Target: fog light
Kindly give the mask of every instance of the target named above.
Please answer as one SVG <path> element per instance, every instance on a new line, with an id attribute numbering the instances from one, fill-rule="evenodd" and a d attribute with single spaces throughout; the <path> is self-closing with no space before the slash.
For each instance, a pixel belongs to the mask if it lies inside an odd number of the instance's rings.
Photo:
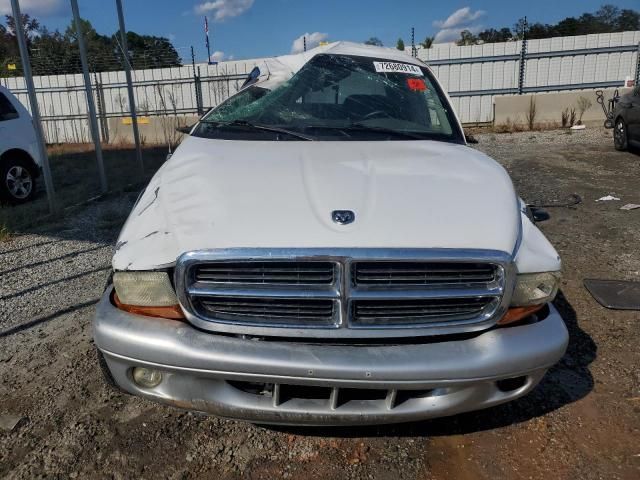
<path id="1" fill-rule="evenodd" d="M 159 371 L 145 368 L 141 367 L 134 368 L 132 373 L 134 381 L 138 386 L 145 388 L 153 388 L 157 386 L 161 383 L 162 379 L 162 375 Z"/>

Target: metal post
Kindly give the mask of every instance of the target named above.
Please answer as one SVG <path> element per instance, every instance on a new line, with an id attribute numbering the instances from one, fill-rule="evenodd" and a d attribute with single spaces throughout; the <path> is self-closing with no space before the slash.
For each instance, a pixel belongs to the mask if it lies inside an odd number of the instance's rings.
<path id="1" fill-rule="evenodd" d="M 197 74 L 194 78 L 195 86 L 196 100 L 197 112 L 201 117 L 204 113 L 202 89 L 200 70 L 199 65 L 197 69 Z"/>
<path id="2" fill-rule="evenodd" d="M 96 89 L 98 116 L 101 133 L 102 137 L 102 141 L 108 144 L 110 142 L 109 135 L 109 131 L 107 119 L 105 109 L 105 100 L 102 76 L 101 72 L 94 74 Z"/>
<path id="3" fill-rule="evenodd" d="M 411 32 L 411 39 L 412 51 L 412 55 L 415 59 L 417 56 L 417 51 L 415 43 L 415 29 L 416 28 L 412 27 Z"/>
<path id="4" fill-rule="evenodd" d="M 637 54 L 636 65 L 635 79 L 634 86 L 636 87 L 640 87 L 640 41 L 638 44 Z"/>
<path id="5" fill-rule="evenodd" d="M 121 40 L 121 48 L 125 60 L 124 63 L 130 111 L 132 122 L 132 126 L 136 150 L 137 159 L 141 173 L 144 174 L 144 166 L 141 149 L 134 93 L 131 72 L 131 67 L 129 61 L 129 56 L 123 12 L 121 0 L 116 0 Z"/>
<path id="6" fill-rule="evenodd" d="M 71 0 L 72 12 L 76 28 L 78 45 L 80 52 L 80 56 L 86 94 L 89 117 L 89 123 L 95 150 L 102 193 L 106 193 L 108 188 L 103 159 L 100 134 L 99 132 L 96 114 L 96 109 L 92 89 L 85 44 L 84 39 L 77 0 Z"/>
<path id="7" fill-rule="evenodd" d="M 15 33 L 17 38 L 23 69 L 24 77 L 28 92 L 33 122 L 36 134 L 36 141 L 41 159 L 44 178 L 50 212 L 55 213 L 58 211 L 55 194 L 44 136 L 36 94 L 35 87 L 33 80 L 29 55 L 23 29 L 21 12 L 18 0 L 11 0 L 12 11 L 15 22 Z"/>
<path id="8" fill-rule="evenodd" d="M 193 75 L 195 79 L 196 74 L 195 59 L 195 55 L 194 48 L 195 47 L 191 46 L 191 51 L 192 67 Z"/>
<path id="9" fill-rule="evenodd" d="M 206 42 L 207 54 L 207 63 L 210 65 L 212 61 L 211 56 L 210 46 L 209 31 L 208 20 L 206 16 L 204 17 L 205 23 Z"/>
<path id="10" fill-rule="evenodd" d="M 520 57 L 519 73 L 518 90 L 518 94 L 522 95 L 524 90 L 525 72 L 526 64 L 527 44 L 527 40 L 526 36 L 527 32 L 527 19 L 525 15 L 524 19 L 522 35 L 522 41 Z"/>

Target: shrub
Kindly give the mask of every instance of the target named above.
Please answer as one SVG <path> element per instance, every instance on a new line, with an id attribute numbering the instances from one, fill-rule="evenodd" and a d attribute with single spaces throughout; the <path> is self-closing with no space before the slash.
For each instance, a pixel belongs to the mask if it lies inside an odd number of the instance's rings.
<path id="1" fill-rule="evenodd" d="M 528 123 L 529 130 L 533 130 L 534 128 L 537 111 L 536 102 L 535 98 L 531 95 L 529 105 L 529 109 L 526 115 L 527 125 Z"/>
<path id="2" fill-rule="evenodd" d="M 578 112 L 579 112 L 578 121 L 581 125 L 584 113 L 590 108 L 591 108 L 592 104 L 591 100 L 586 97 L 582 96 L 580 96 L 577 102 Z"/>

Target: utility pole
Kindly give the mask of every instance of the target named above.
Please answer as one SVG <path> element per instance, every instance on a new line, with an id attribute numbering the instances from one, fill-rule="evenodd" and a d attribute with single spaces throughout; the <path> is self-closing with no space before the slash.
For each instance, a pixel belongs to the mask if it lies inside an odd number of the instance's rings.
<path id="1" fill-rule="evenodd" d="M 120 45 L 124 59 L 125 74 L 127 83 L 128 97 L 134 138 L 136 150 L 136 155 L 141 175 L 144 175 L 144 166 L 141 149 L 135 100 L 131 72 L 131 66 L 129 60 L 129 55 L 124 18 L 121 0 L 116 0 L 121 41 L 121 45 Z"/>
<path id="2" fill-rule="evenodd" d="M 194 77 L 195 79 L 196 74 L 195 59 L 195 55 L 194 48 L 195 47 L 191 46 L 191 50 L 192 68 Z"/>
<path id="3" fill-rule="evenodd" d="M 303 49 L 305 53 L 307 50 L 306 37 L 305 35 L 303 38 Z"/>
<path id="4" fill-rule="evenodd" d="M 526 66 L 527 44 L 527 18 L 525 15 L 522 27 L 522 41 L 520 57 L 519 73 L 518 92 L 519 95 L 522 95 L 524 91 L 525 71 Z"/>
<path id="5" fill-rule="evenodd" d="M 39 155 L 41 159 L 45 184 L 50 212 L 55 213 L 58 211 L 54 189 L 45 141 L 32 73 L 28 49 L 25 38 L 23 26 L 21 21 L 22 17 L 18 0 L 11 0 L 12 11 L 15 22 L 15 33 L 17 38 L 23 69 L 24 79 L 27 87 L 33 122 L 36 134 L 36 141 Z"/>
<path id="6" fill-rule="evenodd" d="M 204 20 L 205 34 L 205 38 L 207 53 L 207 61 L 208 65 L 217 64 L 217 62 L 212 60 L 211 58 L 210 45 L 209 30 L 208 19 L 205 15 Z"/>
<path id="7" fill-rule="evenodd" d="M 415 59 L 417 56 L 417 49 L 415 45 L 415 29 L 416 28 L 412 27 L 411 32 L 411 39 L 412 51 L 412 55 Z"/>
<path id="8" fill-rule="evenodd" d="M 636 63 L 635 81 L 634 85 L 636 88 L 640 87 L 640 43 L 639 41 L 638 45 Z"/>
<path id="9" fill-rule="evenodd" d="M 80 56 L 84 80 L 89 117 L 89 122 L 92 138 L 94 143 L 101 188 L 103 194 L 108 191 L 107 181 L 104 166 L 100 135 L 97 122 L 95 105 L 92 90 L 87 58 L 86 49 L 77 0 L 71 0 L 71 6 L 76 28 L 78 45 L 80 52 Z"/>

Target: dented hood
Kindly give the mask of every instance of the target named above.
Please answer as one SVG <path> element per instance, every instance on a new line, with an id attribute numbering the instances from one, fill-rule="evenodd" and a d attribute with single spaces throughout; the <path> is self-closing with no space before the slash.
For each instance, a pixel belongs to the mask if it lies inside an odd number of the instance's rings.
<path id="1" fill-rule="evenodd" d="M 466 146 L 430 141 L 340 141 L 336 142 L 266 141 L 230 141 L 188 137 L 168 162 L 158 171 L 135 206 L 120 235 L 113 261 L 114 270 L 153 269 L 173 264 L 182 253 L 194 250 L 237 247 L 294 248 L 299 247 L 476 248 L 513 252 L 520 225 L 518 205 L 511 181 L 504 169 L 487 156 Z M 337 225 L 332 220 L 332 210 L 352 210 L 356 217 L 351 225 Z"/>

